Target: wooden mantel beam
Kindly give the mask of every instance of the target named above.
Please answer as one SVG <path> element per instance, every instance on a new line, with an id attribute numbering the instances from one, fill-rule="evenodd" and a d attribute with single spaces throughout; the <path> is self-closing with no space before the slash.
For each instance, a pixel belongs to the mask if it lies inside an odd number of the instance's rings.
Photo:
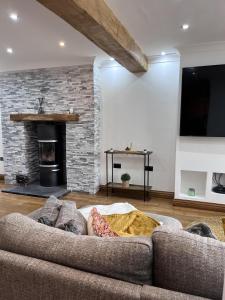
<path id="1" fill-rule="evenodd" d="M 148 67 L 148 59 L 126 29 L 117 18 L 112 11 L 107 5 L 104 0 L 36 0 L 59 16 L 103 50 L 130 71 L 134 73 L 147 71 Z"/>

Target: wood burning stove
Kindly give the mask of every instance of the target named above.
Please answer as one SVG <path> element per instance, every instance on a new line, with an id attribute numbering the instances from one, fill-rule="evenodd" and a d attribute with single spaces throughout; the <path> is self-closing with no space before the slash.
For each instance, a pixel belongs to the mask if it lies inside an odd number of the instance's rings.
<path id="1" fill-rule="evenodd" d="M 65 158 L 65 148 L 63 134 L 65 131 L 65 124 L 49 123 L 42 123 L 37 125 L 37 129 L 39 149 L 39 156 L 40 178 L 40 185 L 48 187 L 54 186 L 61 185 L 65 183 L 64 172 L 65 174 L 65 168 L 64 164 Z"/>

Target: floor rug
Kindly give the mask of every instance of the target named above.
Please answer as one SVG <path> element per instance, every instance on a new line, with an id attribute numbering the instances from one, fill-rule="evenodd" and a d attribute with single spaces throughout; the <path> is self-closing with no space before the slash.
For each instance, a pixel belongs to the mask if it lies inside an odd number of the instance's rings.
<path id="1" fill-rule="evenodd" d="M 206 223 L 219 240 L 225 242 L 224 225 L 223 218 L 224 220 L 225 216 L 216 216 L 212 217 L 198 218 L 198 221 L 193 222 L 190 224 L 188 226 L 196 224 L 202 222 L 202 223 Z"/>

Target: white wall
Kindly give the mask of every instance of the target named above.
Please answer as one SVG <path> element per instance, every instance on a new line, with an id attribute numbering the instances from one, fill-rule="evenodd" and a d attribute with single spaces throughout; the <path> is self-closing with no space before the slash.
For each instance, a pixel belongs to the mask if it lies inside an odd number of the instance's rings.
<path id="1" fill-rule="evenodd" d="M 225 203 L 225 196 L 213 193 L 211 192 L 212 184 L 212 172 L 225 173 L 225 138 L 201 137 L 178 137 L 177 139 L 176 156 L 176 182 L 175 197 L 180 199 L 184 198 L 181 195 L 181 169 L 185 170 L 202 171 L 207 173 L 206 186 L 204 199 L 197 199 L 195 200 L 219 203 Z M 219 43 L 207 45 L 205 44 L 184 49 L 181 49 L 181 67 L 187 67 L 211 65 L 221 64 L 225 64 L 225 43 Z M 190 187 L 197 187 L 198 183 L 196 182 Z M 186 200 L 192 200 L 194 199 L 189 199 L 185 197 Z"/>
<path id="2" fill-rule="evenodd" d="M 132 142 L 133 144 L 133 149 L 146 149 L 153 150 L 152 163 L 154 170 L 149 177 L 154 190 L 170 191 L 174 191 L 175 163 L 175 153 L 178 117 L 178 101 L 179 79 L 180 62 L 178 56 L 173 55 L 160 60 L 155 59 L 150 65 L 148 73 L 134 75 L 115 63 L 103 65 L 101 69 L 101 79 L 103 99 L 103 134 L 102 153 L 109 148 L 118 149 L 123 149 Z M 142 184 L 143 180 L 143 161 L 136 157 L 131 160 L 127 159 L 118 159 L 114 162 L 122 162 L 122 170 L 116 171 L 116 178 L 119 182 L 121 173 L 128 171 L 132 178 L 132 183 L 137 183 Z M 105 184 L 105 156 L 102 154 L 101 162 L 101 183 Z"/>

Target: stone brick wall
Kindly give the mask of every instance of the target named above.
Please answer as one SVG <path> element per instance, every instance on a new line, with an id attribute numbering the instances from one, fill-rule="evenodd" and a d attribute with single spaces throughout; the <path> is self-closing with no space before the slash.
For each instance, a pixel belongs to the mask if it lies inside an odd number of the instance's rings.
<path id="1" fill-rule="evenodd" d="M 95 139 L 94 145 L 95 165 L 94 165 L 96 177 L 95 175 L 94 179 L 95 177 L 95 182 L 94 184 L 96 188 L 100 185 L 100 179 L 101 167 L 100 163 L 101 159 L 101 145 L 103 129 L 103 121 L 102 117 L 98 117 L 102 115 L 102 96 L 101 91 L 100 74 L 100 70 L 98 66 L 94 66 L 94 121 L 95 129 L 94 131 L 95 135 L 94 139 Z"/>
<path id="2" fill-rule="evenodd" d="M 32 180 L 36 179 L 38 175 L 38 151 L 35 127 L 33 123 L 18 123 L 10 121 L 9 116 L 12 113 L 33 113 L 37 112 L 37 97 L 45 97 L 44 107 L 45 113 L 64 113 L 73 107 L 75 112 L 80 114 L 80 118 L 79 122 L 68 122 L 66 125 L 66 148 L 67 170 L 67 186 L 68 190 L 82 191 L 93 193 L 97 191 L 99 183 L 100 163 L 101 99 L 101 95 L 98 82 L 97 71 L 94 71 L 93 64 L 79 66 L 41 69 L 3 73 L 0 74 L 0 95 L 2 119 L 5 177 L 7 183 L 15 183 L 15 174 L 20 173 L 29 175 Z"/>

